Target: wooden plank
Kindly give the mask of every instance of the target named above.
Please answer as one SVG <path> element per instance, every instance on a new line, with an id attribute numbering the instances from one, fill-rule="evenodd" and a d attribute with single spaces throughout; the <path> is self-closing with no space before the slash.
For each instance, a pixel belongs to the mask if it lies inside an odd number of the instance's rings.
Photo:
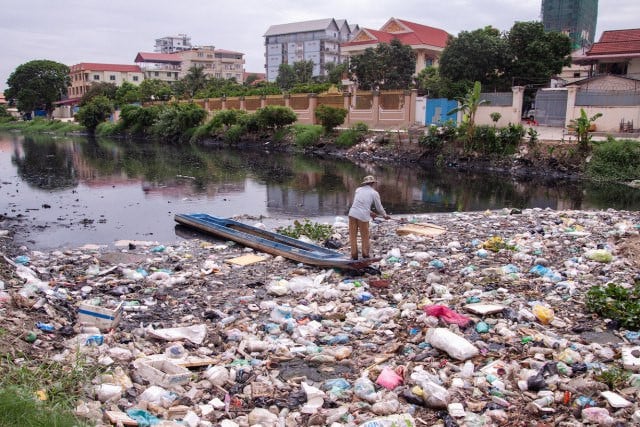
<path id="1" fill-rule="evenodd" d="M 118 425 L 118 424 L 126 426 L 138 426 L 138 422 L 128 416 L 126 413 L 118 411 L 105 411 L 105 414 L 111 423 Z"/>
<path id="2" fill-rule="evenodd" d="M 227 260 L 224 262 L 237 265 L 244 266 L 257 263 L 263 261 L 267 259 L 267 257 L 254 254 L 249 254 Z"/>
<path id="3" fill-rule="evenodd" d="M 445 233 L 446 229 L 437 225 L 428 223 L 415 223 L 399 226 L 396 230 L 396 234 L 403 236 L 404 235 L 413 234 L 427 236 L 436 236 Z"/>

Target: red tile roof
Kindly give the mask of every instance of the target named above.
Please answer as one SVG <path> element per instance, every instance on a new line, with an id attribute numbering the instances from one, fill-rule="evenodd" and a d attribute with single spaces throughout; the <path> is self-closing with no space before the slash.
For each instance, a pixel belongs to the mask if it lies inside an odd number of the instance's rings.
<path id="1" fill-rule="evenodd" d="M 148 52 L 139 52 L 135 58 L 134 62 L 138 63 L 141 62 L 164 63 L 180 63 L 181 59 L 179 55 L 173 54 L 162 53 Z"/>
<path id="2" fill-rule="evenodd" d="M 71 72 L 84 71 L 103 71 L 126 72 L 136 72 L 140 73 L 142 72 L 139 66 L 135 65 L 115 64 L 93 63 L 80 63 L 71 66 L 70 69 Z"/>
<path id="3" fill-rule="evenodd" d="M 410 31 L 404 32 L 388 32 L 364 28 L 360 29 L 372 35 L 377 40 L 371 40 L 351 41 L 343 44 L 343 46 L 348 46 L 363 45 L 375 43 L 389 43 L 395 38 L 399 39 L 402 44 L 411 46 L 422 45 L 429 45 L 444 48 L 450 35 L 444 30 L 403 20 L 392 18 L 406 27 Z"/>
<path id="4" fill-rule="evenodd" d="M 640 29 L 629 29 L 627 30 L 617 30 L 605 31 L 598 42 L 594 43 L 591 48 L 586 54 L 587 56 L 602 55 L 627 54 L 636 54 L 640 53 Z"/>

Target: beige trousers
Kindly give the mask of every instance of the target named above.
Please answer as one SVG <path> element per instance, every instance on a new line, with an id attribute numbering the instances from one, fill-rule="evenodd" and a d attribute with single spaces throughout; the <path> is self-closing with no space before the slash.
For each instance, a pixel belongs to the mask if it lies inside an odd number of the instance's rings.
<path id="1" fill-rule="evenodd" d="M 351 252 L 351 258 L 355 260 L 358 259 L 358 244 L 357 240 L 359 231 L 360 233 L 362 244 L 362 258 L 370 258 L 370 243 L 369 222 L 361 221 L 353 217 L 349 217 L 349 237 Z"/>

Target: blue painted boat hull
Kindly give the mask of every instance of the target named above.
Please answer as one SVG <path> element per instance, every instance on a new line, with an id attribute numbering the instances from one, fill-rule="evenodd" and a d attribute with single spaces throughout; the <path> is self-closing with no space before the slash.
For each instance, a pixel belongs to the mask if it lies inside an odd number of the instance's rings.
<path id="1" fill-rule="evenodd" d="M 254 249 L 277 256 L 281 256 L 302 263 L 318 266 L 360 270 L 381 259 L 382 258 L 371 258 L 355 260 L 345 257 L 342 253 L 280 234 L 255 227 L 230 219 L 217 217 L 201 213 L 193 214 L 176 214 L 174 218 L 176 222 L 220 238 L 230 240 Z"/>

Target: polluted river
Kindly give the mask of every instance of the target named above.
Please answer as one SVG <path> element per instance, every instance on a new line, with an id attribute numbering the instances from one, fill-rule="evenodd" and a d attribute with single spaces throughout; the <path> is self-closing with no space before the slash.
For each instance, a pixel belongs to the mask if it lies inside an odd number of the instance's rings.
<path id="1" fill-rule="evenodd" d="M 15 239 L 12 252 L 0 257 L 1 352 L 15 365 L 34 366 L 52 361 L 71 367 L 80 359 L 95 372 L 86 378 L 72 413 L 90 425 L 189 426 L 359 426 L 530 426 L 627 425 L 640 422 L 640 334 L 639 330 L 640 230 L 638 191 L 622 186 L 601 187 L 581 182 L 536 183 L 489 175 L 433 171 L 414 166 L 386 166 L 242 151 L 128 145 L 117 142 L 58 141 L 9 135 L 0 138 L 2 209 L 1 240 Z M 172 215 L 197 211 L 234 218 L 270 229 L 303 218 L 321 219 L 332 226 L 333 237 L 348 254 L 346 214 L 353 191 L 369 173 L 379 178 L 382 202 L 393 219 L 372 223 L 372 252 L 382 259 L 372 268 L 356 271 L 313 267 L 176 228 Z M 439 226 L 437 233 L 401 232 L 404 226 L 427 223 Z M 47 397 L 48 385 L 42 383 L 39 396 Z"/>

